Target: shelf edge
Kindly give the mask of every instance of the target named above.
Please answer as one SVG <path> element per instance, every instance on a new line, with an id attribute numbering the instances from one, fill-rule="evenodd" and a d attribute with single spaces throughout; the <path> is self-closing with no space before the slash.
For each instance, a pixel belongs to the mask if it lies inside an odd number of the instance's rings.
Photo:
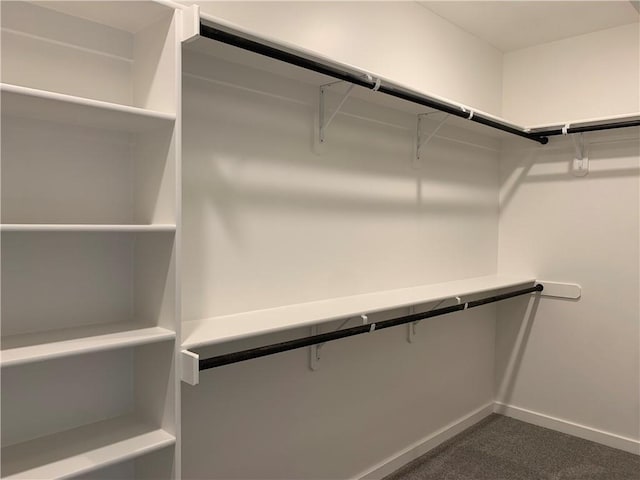
<path id="1" fill-rule="evenodd" d="M 155 331 L 146 336 L 140 335 L 127 339 L 108 339 L 109 336 L 118 335 L 125 332 L 114 332 L 107 334 L 83 337 L 70 340 L 40 344 L 52 346 L 59 344 L 59 350 L 52 352 L 46 352 L 31 354 L 20 354 L 20 350 L 38 349 L 40 345 L 33 345 L 4 349 L 0 349 L 0 367 L 3 368 L 73 356 L 132 347 L 172 340 L 176 338 L 176 332 L 160 327 L 144 327 L 140 329 L 127 330 L 132 333 L 140 330 L 151 329 Z M 86 344 L 90 338 L 98 338 L 105 337 L 99 345 L 91 346 Z M 66 344 L 75 343 L 81 344 L 77 348 L 69 347 L 63 348 Z M 8 354 L 9 358 L 5 358 Z"/>
<path id="2" fill-rule="evenodd" d="M 498 276 L 474 277 L 457 281 L 411 287 L 401 289 L 355 295 L 350 297 L 342 297 L 239 313 L 182 322 L 183 336 L 182 349 L 200 348 L 212 345 L 303 327 L 324 323 L 349 317 L 364 313 L 375 313 L 397 308 L 401 308 L 455 297 L 457 295 L 465 296 L 532 283 L 537 280 L 532 276 L 517 277 L 516 276 Z M 276 315 L 281 311 L 286 314 L 293 309 L 310 309 L 323 307 L 332 302 L 338 302 L 347 300 L 351 298 L 356 301 L 360 301 L 383 294 L 395 294 L 425 288 L 434 288 L 454 287 L 458 283 L 476 281 L 481 282 L 486 280 L 488 282 L 492 280 L 497 283 L 469 290 L 457 290 L 453 288 L 451 292 L 430 297 L 414 298 L 392 303 L 373 305 L 369 308 L 357 308 L 329 315 L 319 316 L 298 322 L 286 324 L 274 324 L 254 331 L 240 330 L 236 332 L 229 331 L 216 337 L 198 334 L 198 330 L 205 329 L 206 325 L 219 324 L 230 324 L 234 321 L 242 321 L 242 316 Z"/>

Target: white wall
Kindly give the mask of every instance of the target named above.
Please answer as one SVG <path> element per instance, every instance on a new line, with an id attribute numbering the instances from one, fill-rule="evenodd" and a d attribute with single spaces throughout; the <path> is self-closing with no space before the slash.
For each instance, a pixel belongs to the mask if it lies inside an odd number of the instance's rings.
<path id="1" fill-rule="evenodd" d="M 490 45 L 448 22 L 415 2 L 240 2 L 217 2 L 197 1 L 202 11 L 234 23 L 261 35 L 293 44 L 380 75 L 419 90 L 442 96 L 496 115 L 500 114 L 502 89 L 502 53 Z"/>
<path id="2" fill-rule="evenodd" d="M 183 303 L 185 320 L 311 300 L 491 274 L 497 266 L 498 171 L 497 152 L 435 139 L 423 152 L 423 169 L 412 168 L 415 116 L 351 99 L 328 131 L 328 152 L 320 157 L 312 153 L 312 137 L 317 88 L 250 69 L 186 53 L 184 87 Z M 493 397 L 495 307 L 490 306 L 460 315 L 443 317 L 420 324 L 416 344 L 407 344 L 405 327 L 325 345 L 319 372 L 310 372 L 305 349 L 204 372 L 198 387 L 183 386 L 182 404 L 183 472 L 185 478 L 346 478 L 355 476 L 441 428 L 489 404 Z M 307 328 L 202 352 L 205 356 L 310 334 Z M 406 309 L 374 316 L 379 319 L 406 314 Z"/>
<path id="3" fill-rule="evenodd" d="M 640 22 L 511 52 L 504 54 L 503 105 L 502 116 L 518 124 L 533 126 L 539 124 L 562 123 L 575 120 L 637 113 L 640 109 Z"/>
<path id="4" fill-rule="evenodd" d="M 505 144 L 501 162 L 501 203 L 499 253 L 500 272 L 528 272 L 542 279 L 580 283 L 584 296 L 578 301 L 542 299 L 532 313 L 505 304 L 499 307 L 496 343 L 497 401 L 559 419 L 554 426 L 567 429 L 567 421 L 596 430 L 590 433 L 585 429 L 573 431 L 619 447 L 640 452 L 640 263 L 640 184 L 640 133 L 637 128 L 585 134 L 592 171 L 584 178 L 573 177 L 569 171 L 574 152 L 571 140 L 554 137 L 548 146 L 532 148 L 522 143 Z M 606 30 L 505 54 L 504 115 L 517 122 L 532 124 L 640 112 L 640 43 L 638 23 Z"/>
<path id="5" fill-rule="evenodd" d="M 498 309 L 496 347 L 497 401 L 604 432 L 592 438 L 640 453 L 640 259 L 639 255 L 640 237 L 639 208 L 640 198 L 640 131 L 634 129 L 615 133 L 591 134 L 590 162 L 592 170 L 586 178 L 575 178 L 568 173 L 568 165 L 573 156 L 573 147 L 569 140 L 557 140 L 543 148 L 505 150 L 502 162 L 502 178 L 499 253 L 499 271 L 504 272 L 529 272 L 542 279 L 582 284 L 583 294 L 579 301 L 543 298 L 532 312 L 525 312 L 523 306 L 501 305 Z M 632 140 L 598 144 L 625 137 Z M 636 441 L 619 441 L 616 435 Z"/>

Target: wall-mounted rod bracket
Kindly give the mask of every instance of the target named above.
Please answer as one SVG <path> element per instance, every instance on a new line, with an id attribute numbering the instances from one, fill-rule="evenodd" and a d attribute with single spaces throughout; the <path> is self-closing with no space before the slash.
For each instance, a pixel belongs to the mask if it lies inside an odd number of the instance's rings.
<path id="1" fill-rule="evenodd" d="M 320 360 L 321 356 L 321 350 L 326 342 L 315 344 L 309 347 L 309 367 L 313 372 L 319 369 Z M 336 332 L 342 330 L 349 322 L 353 318 L 346 318 L 335 331 Z M 318 335 L 319 331 L 318 326 L 315 325 L 311 327 L 311 335 L 313 336 Z M 368 323 L 368 316 L 364 314 L 359 317 L 362 320 L 362 324 L 365 325 Z"/>
<path id="2" fill-rule="evenodd" d="M 423 134 L 422 129 L 423 118 L 427 116 L 432 115 L 432 113 L 427 113 L 425 114 L 418 114 L 417 117 L 416 142 L 416 151 L 415 160 L 417 163 L 420 159 L 421 150 L 423 146 L 426 146 L 442 127 L 449 117 L 448 113 L 429 134 Z"/>
<path id="3" fill-rule="evenodd" d="M 581 177 L 585 176 L 589 173 L 589 169 L 588 146 L 585 142 L 584 133 L 571 135 L 571 137 L 575 151 L 575 156 L 572 163 L 572 167 L 571 171 L 573 175 Z"/>
<path id="4" fill-rule="evenodd" d="M 555 282 L 541 280 L 537 282 L 543 286 L 543 289 L 541 293 L 542 296 L 576 300 L 580 298 L 582 292 L 581 285 L 573 283 Z"/>
<path id="5" fill-rule="evenodd" d="M 186 383 L 193 386 L 198 385 L 199 381 L 199 355 L 188 350 L 182 350 L 180 354 L 180 364 L 181 380 Z"/>

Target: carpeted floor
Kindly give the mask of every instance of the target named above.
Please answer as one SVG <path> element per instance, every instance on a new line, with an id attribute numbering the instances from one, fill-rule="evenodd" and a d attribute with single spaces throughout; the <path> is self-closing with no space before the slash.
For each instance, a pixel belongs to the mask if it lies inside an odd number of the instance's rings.
<path id="1" fill-rule="evenodd" d="M 493 414 L 485 419 L 388 476 L 384 480 L 640 480 L 640 456 L 636 455 L 499 415 Z"/>

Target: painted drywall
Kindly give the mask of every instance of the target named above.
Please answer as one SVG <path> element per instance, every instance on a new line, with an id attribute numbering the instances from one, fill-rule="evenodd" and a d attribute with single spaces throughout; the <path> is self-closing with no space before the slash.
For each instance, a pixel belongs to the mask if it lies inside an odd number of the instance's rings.
<path id="1" fill-rule="evenodd" d="M 415 2 L 216 2 L 198 1 L 202 12 L 219 17 L 261 35 L 298 46 L 380 75 L 418 90 L 444 97 L 496 115 L 500 114 L 502 89 L 502 52 L 452 24 Z"/>
<path id="2" fill-rule="evenodd" d="M 579 283 L 584 289 L 580 301 L 543 299 L 527 311 L 500 305 L 498 311 L 496 365 L 497 401 L 535 413 L 559 419 L 555 426 L 568 429 L 568 422 L 596 430 L 579 429 L 574 431 L 616 446 L 639 452 L 640 420 L 640 316 L 639 213 L 640 133 L 637 128 L 585 134 L 592 171 L 584 178 L 574 177 L 570 171 L 575 149 L 570 139 L 553 138 L 548 146 L 532 148 L 524 144 L 506 143 L 501 160 L 501 204 L 499 250 L 499 272 L 531 273 L 541 279 Z M 531 125 L 640 112 L 640 31 L 637 23 L 505 54 L 503 114 L 512 120 Z"/>
<path id="3" fill-rule="evenodd" d="M 424 150 L 421 169 L 412 167 L 415 116 L 351 99 L 327 132 L 328 148 L 322 156 L 311 150 L 317 87 L 186 52 L 184 65 L 183 306 L 185 320 L 333 297 L 492 274 L 497 265 L 498 171 L 496 141 L 479 148 L 434 138 Z M 493 402 L 495 307 L 490 306 L 459 315 L 440 317 L 419 325 L 416 343 L 408 344 L 404 326 L 324 345 L 319 371 L 309 371 L 306 349 L 203 372 L 199 386 L 182 388 L 183 478 L 349 478 L 361 474 L 436 431 Z M 307 328 L 202 351 L 205 356 L 310 334 Z M 407 314 L 404 309 L 371 316 L 372 320 Z M 322 332 L 337 328 L 339 324 L 322 325 Z M 452 136 L 460 132 L 444 129 L 441 133 Z"/>
<path id="4" fill-rule="evenodd" d="M 576 120 L 637 113 L 640 109 L 640 23 L 634 23 L 504 54 L 503 103 L 502 115 L 515 123 L 530 126 L 553 123 L 562 123 Z"/>
<path id="5" fill-rule="evenodd" d="M 570 139 L 556 139 L 544 148 L 510 147 L 503 152 L 499 252 L 500 272 L 528 272 L 540 279 L 578 283 L 584 290 L 578 301 L 545 298 L 525 309 L 524 305 L 501 305 L 498 309 L 496 344 L 496 389 L 499 402 L 595 430 L 575 432 L 640 454 L 640 232 L 639 215 L 640 193 L 640 133 L 637 129 L 591 133 L 588 137 L 591 172 L 584 178 L 573 177 L 569 170 L 574 151 Z"/>

